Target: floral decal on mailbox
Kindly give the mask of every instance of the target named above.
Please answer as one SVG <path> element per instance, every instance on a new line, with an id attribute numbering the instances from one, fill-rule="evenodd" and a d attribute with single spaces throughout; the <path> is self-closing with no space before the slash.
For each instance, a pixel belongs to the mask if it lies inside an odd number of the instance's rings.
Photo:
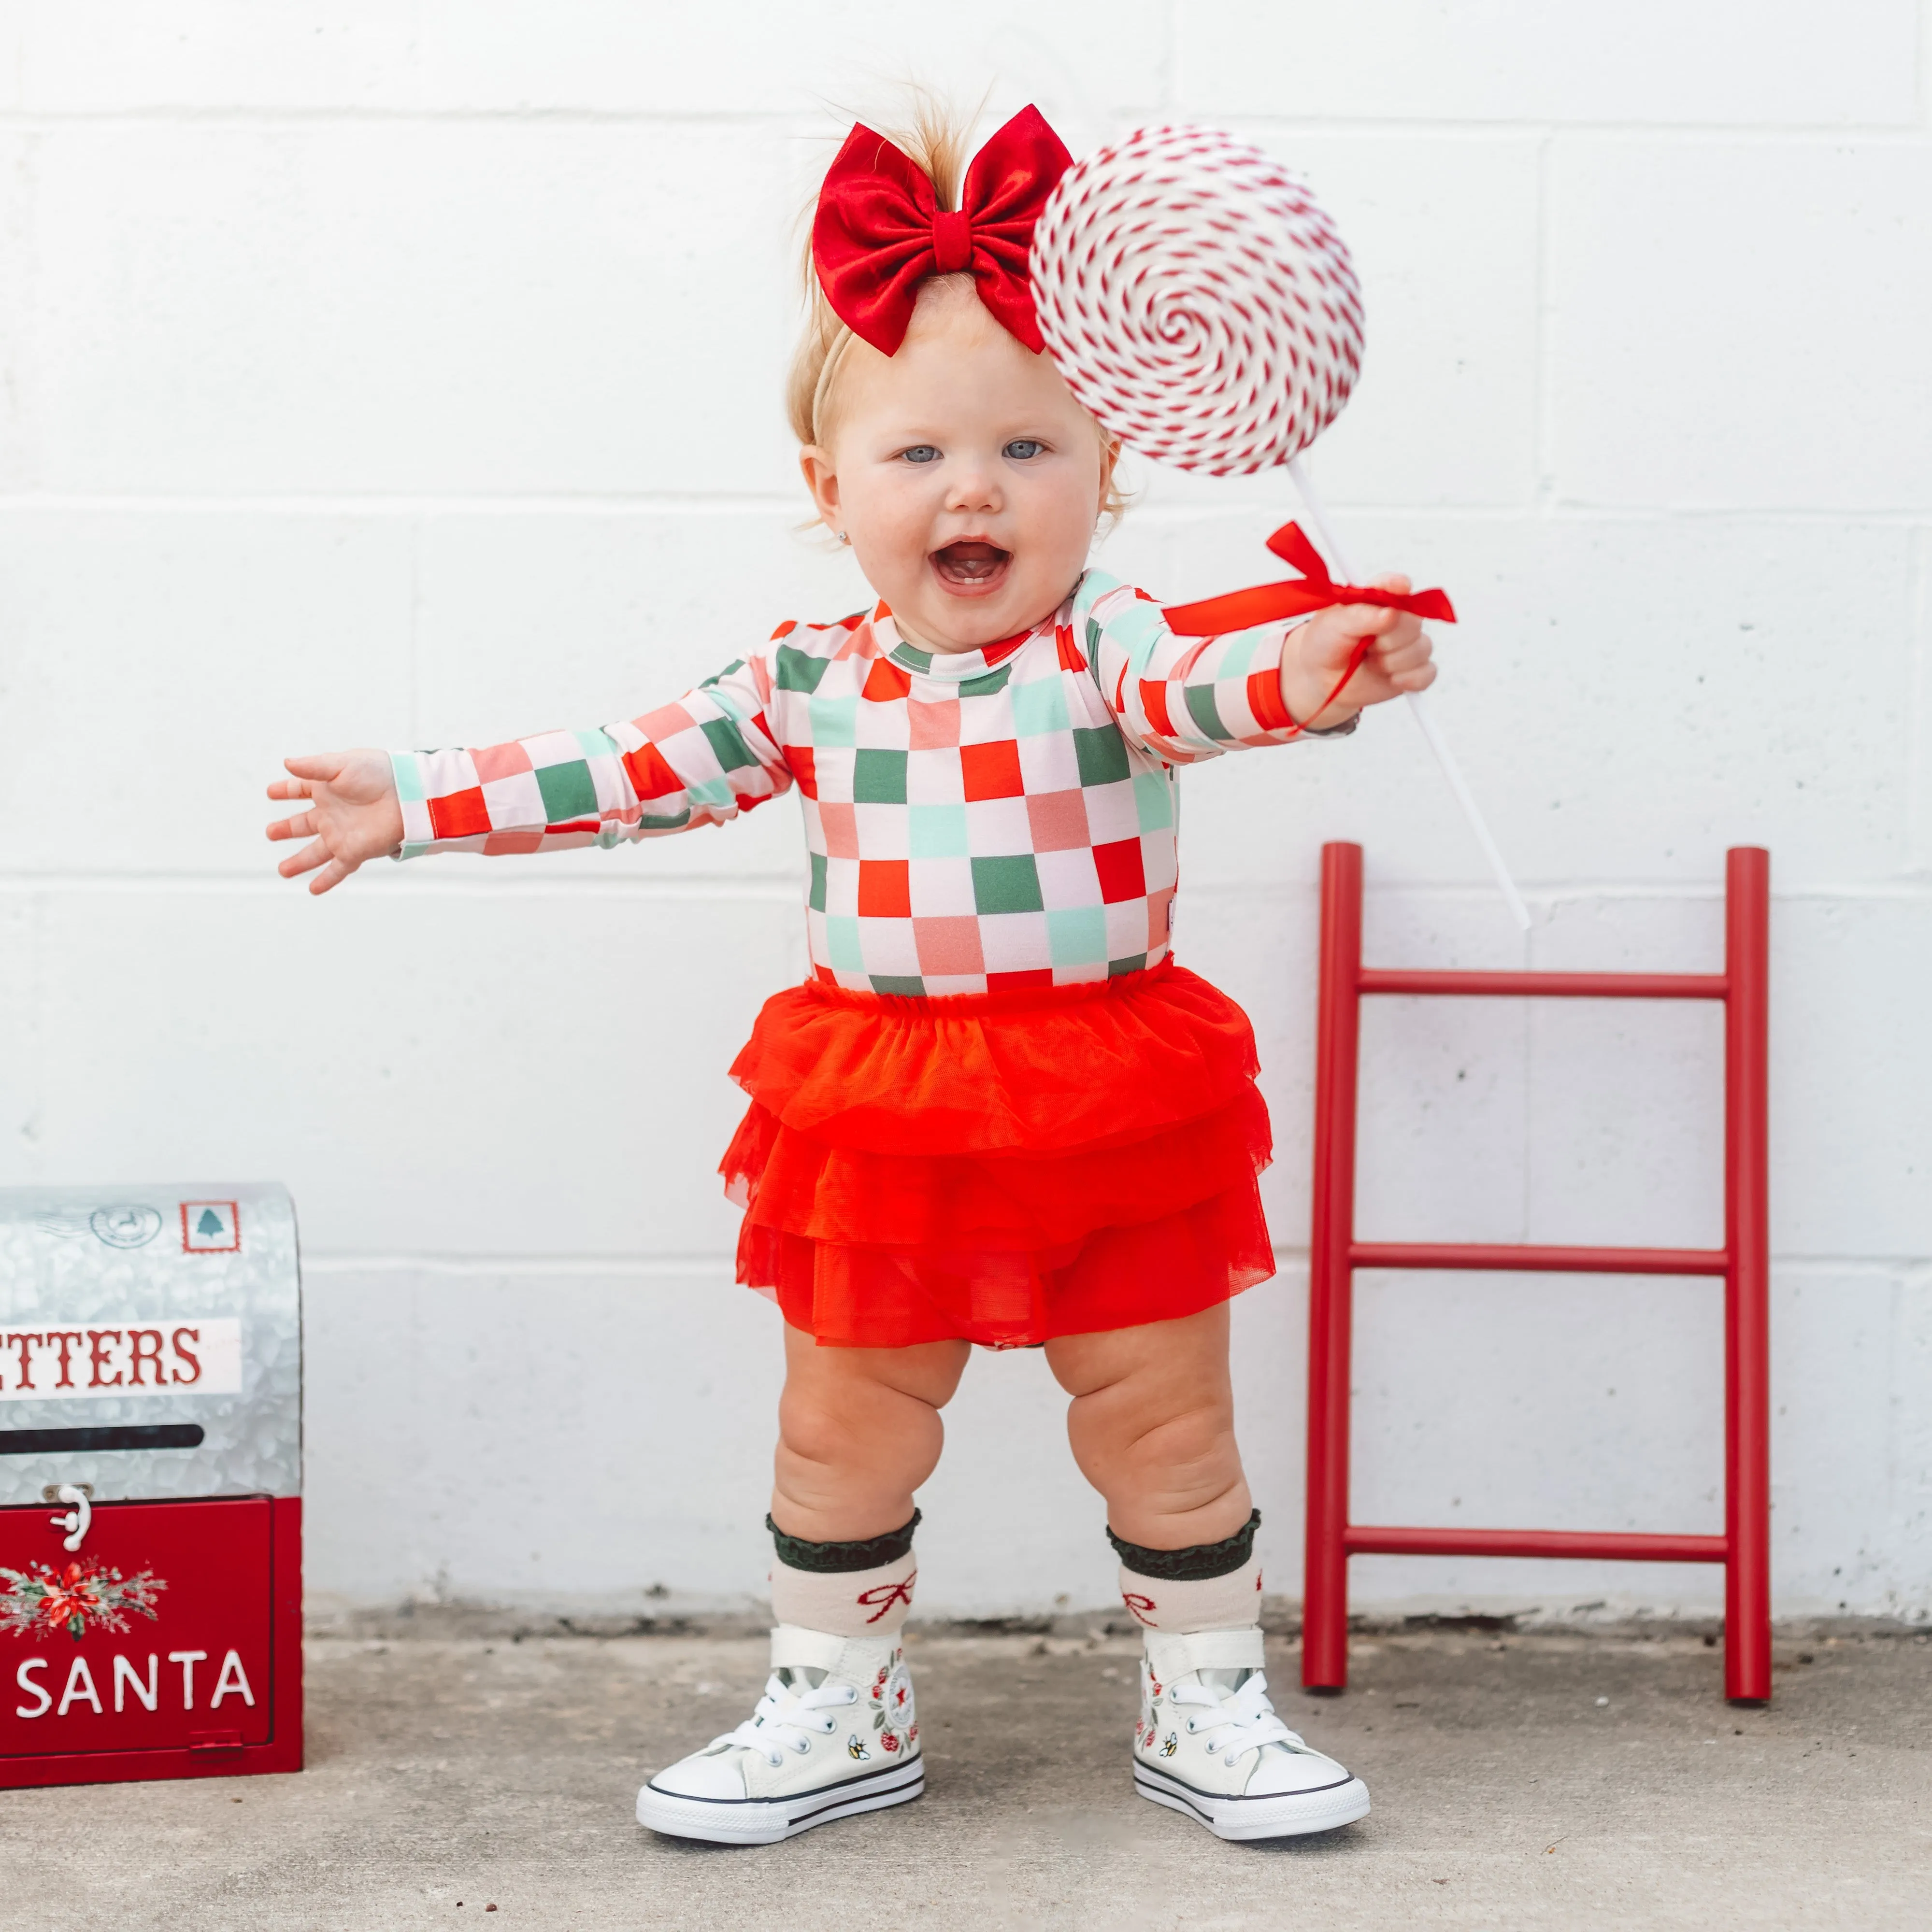
<path id="1" fill-rule="evenodd" d="M 58 1567 L 35 1562 L 23 1570 L 0 1567 L 0 1629 L 38 1640 L 63 1629 L 77 1643 L 92 1629 L 126 1631 L 130 1612 L 155 1621 L 155 1598 L 167 1584 L 145 1570 L 126 1577 L 120 1570 L 89 1557 Z"/>

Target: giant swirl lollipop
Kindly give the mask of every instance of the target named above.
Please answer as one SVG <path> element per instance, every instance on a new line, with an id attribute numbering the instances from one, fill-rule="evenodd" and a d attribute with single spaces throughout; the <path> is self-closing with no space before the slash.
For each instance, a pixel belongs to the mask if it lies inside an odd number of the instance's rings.
<path id="1" fill-rule="evenodd" d="M 1147 458 L 1223 476 L 1287 466 L 1330 558 L 1349 574 L 1299 457 L 1342 410 L 1359 373 L 1364 341 L 1361 294 L 1348 252 L 1335 225 L 1304 183 L 1257 149 L 1210 128 L 1157 124 L 1098 150 L 1065 172 L 1052 192 L 1034 232 L 1030 267 L 1038 324 L 1048 350 L 1074 394 L 1108 431 Z M 1522 928 L 1530 918 L 1451 754 L 1420 694 L 1408 700 Z M 1390 595 L 1331 583 L 1286 530 L 1270 542 L 1306 572 L 1303 584 L 1276 586 L 1281 614 L 1339 602 L 1392 602 Z M 1192 608 L 1206 620 L 1248 599 L 1245 621 L 1254 623 L 1260 590 Z"/>

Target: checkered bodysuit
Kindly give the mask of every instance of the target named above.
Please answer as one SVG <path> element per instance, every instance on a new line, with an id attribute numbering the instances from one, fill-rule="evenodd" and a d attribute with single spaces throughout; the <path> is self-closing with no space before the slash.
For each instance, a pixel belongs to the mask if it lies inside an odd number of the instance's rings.
<path id="1" fill-rule="evenodd" d="M 1101 572 L 1088 571 L 1065 606 L 1023 637 L 980 651 L 931 655 L 902 640 L 885 605 L 830 626 L 783 625 L 765 646 L 661 710 L 596 730 L 551 732 L 492 747 L 395 754 L 405 829 L 401 857 L 443 850 L 523 853 L 660 836 L 726 820 L 798 785 L 810 862 L 807 916 L 810 957 L 822 981 L 890 994 L 954 994 L 1095 980 L 1154 964 L 1167 956 L 1177 874 L 1176 767 L 1237 747 L 1283 742 L 1298 734 L 1280 694 L 1284 623 L 1201 640 L 1175 636 L 1157 603 Z"/>

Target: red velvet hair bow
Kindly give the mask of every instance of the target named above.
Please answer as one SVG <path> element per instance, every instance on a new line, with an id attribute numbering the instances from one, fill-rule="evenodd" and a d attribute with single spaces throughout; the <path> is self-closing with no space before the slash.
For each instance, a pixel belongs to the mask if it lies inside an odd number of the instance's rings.
<path id="1" fill-rule="evenodd" d="M 1301 574 L 1299 579 L 1257 586 L 1188 604 L 1167 607 L 1164 614 L 1168 626 L 1176 634 L 1205 637 L 1249 628 L 1341 604 L 1363 604 L 1399 610 L 1428 620 L 1454 622 L 1456 616 L 1447 593 L 1438 588 L 1407 593 L 1333 583 L 1319 554 L 1296 523 L 1279 527 L 1267 540 L 1267 548 Z"/>
<path id="2" fill-rule="evenodd" d="M 1051 190 L 1071 163 L 1071 156 L 1035 108 L 1028 106 L 998 130 L 975 156 L 966 175 L 959 212 L 939 210 L 932 182 L 895 145 L 862 124 L 855 124 L 831 166 L 819 196 L 811 239 L 814 266 L 830 307 L 858 335 L 889 356 L 897 351 L 908 329 L 921 283 L 934 275 L 965 272 L 974 276 L 981 300 L 998 321 L 1030 350 L 1043 350 L 1031 290 L 1029 260 L 1034 226 Z"/>

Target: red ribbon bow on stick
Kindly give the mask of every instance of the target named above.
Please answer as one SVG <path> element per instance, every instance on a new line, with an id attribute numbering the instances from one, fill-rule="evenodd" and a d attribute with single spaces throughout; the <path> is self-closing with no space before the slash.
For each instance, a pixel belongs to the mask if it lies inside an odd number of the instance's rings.
<path id="1" fill-rule="evenodd" d="M 1405 593 L 1333 582 L 1320 555 L 1297 524 L 1291 521 L 1269 536 L 1266 547 L 1301 574 L 1299 579 L 1260 585 L 1187 604 L 1167 607 L 1164 614 L 1169 627 L 1176 634 L 1200 637 L 1215 636 L 1342 604 L 1362 604 L 1398 610 L 1428 620 L 1455 622 L 1455 614 L 1447 594 L 1439 588 Z"/>
<path id="2" fill-rule="evenodd" d="M 908 329 L 921 283 L 936 274 L 970 272 L 985 308 L 1023 344 L 1038 353 L 1045 346 L 1035 317 L 1029 264 L 1033 229 L 1050 190 L 1072 163 L 1070 154 L 1035 107 L 1027 106 L 998 130 L 975 157 L 965 177 L 959 212 L 940 210 L 930 178 L 890 140 L 856 124 L 833 162 L 819 194 L 811 238 L 814 265 L 830 307 L 860 337 L 887 356 L 896 353 Z"/>

